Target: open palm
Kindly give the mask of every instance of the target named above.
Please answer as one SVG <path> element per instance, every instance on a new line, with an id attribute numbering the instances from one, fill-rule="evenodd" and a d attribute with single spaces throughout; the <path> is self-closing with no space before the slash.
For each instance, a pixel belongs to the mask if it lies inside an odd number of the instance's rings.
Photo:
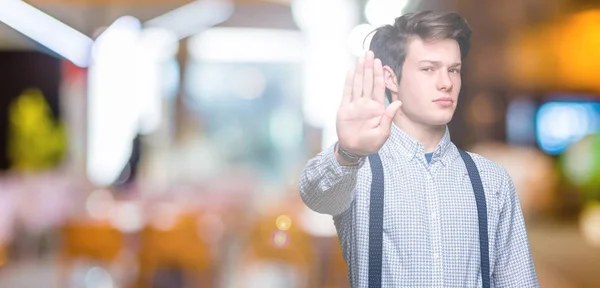
<path id="1" fill-rule="evenodd" d="M 349 72 L 346 78 L 342 101 L 337 113 L 336 127 L 339 144 L 343 149 L 351 153 L 364 156 L 378 152 L 390 135 L 391 122 L 401 105 L 401 101 L 395 101 L 386 108 L 385 103 L 385 87 L 383 69 L 380 59 L 374 59 L 374 52 L 368 51 L 364 59 L 359 60 L 354 72 Z"/>

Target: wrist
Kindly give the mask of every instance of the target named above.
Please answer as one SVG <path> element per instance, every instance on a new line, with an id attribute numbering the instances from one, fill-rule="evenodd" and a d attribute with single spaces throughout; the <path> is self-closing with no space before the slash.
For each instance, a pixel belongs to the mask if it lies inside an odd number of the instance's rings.
<path id="1" fill-rule="evenodd" d="M 335 151 L 336 157 L 339 163 L 343 165 L 355 165 L 359 163 L 365 156 L 363 156 L 350 152 L 349 152 L 341 147 L 338 142 L 335 147 Z"/>

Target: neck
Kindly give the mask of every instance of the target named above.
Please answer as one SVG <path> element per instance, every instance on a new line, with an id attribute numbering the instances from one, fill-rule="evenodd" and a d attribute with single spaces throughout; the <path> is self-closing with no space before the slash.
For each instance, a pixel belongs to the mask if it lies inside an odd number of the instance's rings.
<path id="1" fill-rule="evenodd" d="M 415 139 L 419 142 L 424 146 L 425 153 L 430 153 L 434 151 L 444 135 L 446 127 L 445 125 L 437 126 L 431 126 L 419 124 L 409 120 L 409 119 L 402 115 L 396 115 L 393 121 L 395 125 L 406 133 L 406 134 Z"/>

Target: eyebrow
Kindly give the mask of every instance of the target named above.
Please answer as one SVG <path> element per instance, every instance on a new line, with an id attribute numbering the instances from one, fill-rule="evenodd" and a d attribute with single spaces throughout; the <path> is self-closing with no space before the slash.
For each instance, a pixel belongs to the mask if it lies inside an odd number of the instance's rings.
<path id="1" fill-rule="evenodd" d="M 433 64 L 435 66 L 442 66 L 442 62 L 441 61 L 425 60 L 421 60 L 423 61 L 419 61 L 419 63 L 424 63 L 424 62 Z M 456 62 L 452 64 L 448 67 L 453 67 L 460 66 L 463 64 L 460 62 Z"/>

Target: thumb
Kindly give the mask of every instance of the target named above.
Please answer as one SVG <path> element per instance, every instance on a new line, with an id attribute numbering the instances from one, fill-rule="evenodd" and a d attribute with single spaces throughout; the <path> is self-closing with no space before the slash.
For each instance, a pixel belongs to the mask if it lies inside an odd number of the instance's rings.
<path id="1" fill-rule="evenodd" d="M 391 125 L 391 123 L 394 117 L 395 116 L 402 105 L 402 101 L 393 101 L 386 109 L 384 113 L 381 118 L 380 127 L 384 127 L 384 129 L 389 129 Z"/>

